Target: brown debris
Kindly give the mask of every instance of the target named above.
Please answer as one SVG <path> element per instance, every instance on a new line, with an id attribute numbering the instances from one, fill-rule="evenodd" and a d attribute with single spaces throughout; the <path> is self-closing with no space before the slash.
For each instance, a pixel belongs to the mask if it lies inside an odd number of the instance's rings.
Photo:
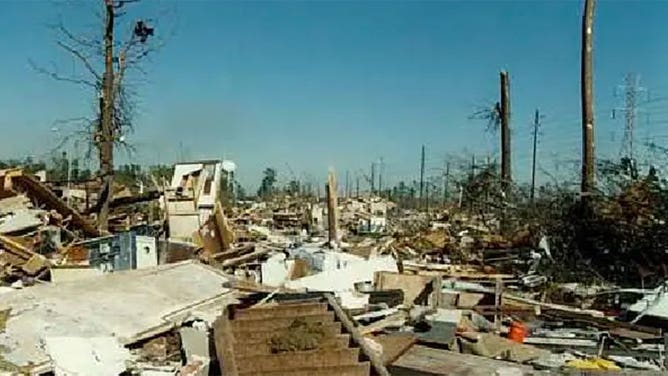
<path id="1" fill-rule="evenodd" d="M 195 240 L 204 250 L 207 256 L 217 255 L 230 249 L 234 240 L 234 233 L 227 220 L 224 214 L 222 206 L 220 202 L 216 202 L 215 208 L 213 213 L 209 218 L 193 236 Z"/>
<path id="2" fill-rule="evenodd" d="M 169 332 L 154 338 L 150 339 L 142 344 L 140 353 L 143 359 L 155 362 L 162 363 L 171 360 L 180 360 L 181 343 L 178 335 L 174 332 Z"/>
<path id="3" fill-rule="evenodd" d="M 0 310 L 0 333 L 1 333 L 5 330 L 6 324 L 10 316 L 11 310 L 11 309 Z"/>
<path id="4" fill-rule="evenodd" d="M 270 347 L 272 353 L 301 351 L 312 350 L 319 348 L 322 340 L 326 334 L 321 323 L 310 323 L 300 318 L 296 318 L 290 326 L 281 333 L 274 336 L 270 339 Z"/>
<path id="5" fill-rule="evenodd" d="M 4 181 L 0 189 L 0 197 L 10 197 L 22 194 L 26 195 L 35 204 L 48 210 L 53 210 L 60 214 L 63 218 L 71 218 L 72 223 L 87 236 L 95 237 L 100 236 L 100 233 L 91 222 L 86 219 L 82 215 L 59 198 L 48 188 L 31 175 L 25 173 L 19 169 L 5 170 L 0 171 L 0 180 Z"/>

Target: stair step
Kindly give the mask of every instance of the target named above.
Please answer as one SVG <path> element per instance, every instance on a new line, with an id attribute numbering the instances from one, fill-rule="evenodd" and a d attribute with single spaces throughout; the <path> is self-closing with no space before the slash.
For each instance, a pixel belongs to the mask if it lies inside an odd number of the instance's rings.
<path id="1" fill-rule="evenodd" d="M 275 354 L 244 357 L 235 357 L 235 361 L 237 369 L 240 373 L 254 373 L 274 371 L 290 371 L 302 368 L 316 368 L 355 365 L 359 362 L 359 348 L 349 348 L 347 349 L 331 350 L 327 349 L 297 352 L 287 352 Z"/>
<path id="2" fill-rule="evenodd" d="M 262 342 L 248 343 L 240 346 L 235 344 L 234 353 L 236 357 L 245 357 L 261 355 L 267 355 L 271 354 L 271 347 L 267 340 Z M 343 349 L 348 348 L 350 341 L 350 334 L 341 334 L 334 337 L 327 338 L 322 341 L 319 348 L 326 349 Z"/>
<path id="3" fill-rule="evenodd" d="M 252 320 L 293 317 L 311 315 L 328 312 L 328 307 L 326 303 L 296 303 L 294 304 L 284 304 L 239 310 L 235 311 L 233 321 Z"/>
<path id="4" fill-rule="evenodd" d="M 297 317 L 284 317 L 265 319 L 255 319 L 251 320 L 247 319 L 243 320 L 232 320 L 232 330 L 235 335 L 241 333 L 263 331 L 270 331 L 288 328 L 295 320 L 302 319 L 308 323 L 327 323 L 334 322 L 335 317 L 334 312 L 327 312 L 323 313 L 320 313 Z"/>
<path id="5" fill-rule="evenodd" d="M 247 345 L 251 343 L 262 342 L 268 342 L 272 337 L 278 333 L 278 331 L 272 331 L 246 332 L 240 333 L 234 336 L 235 342 L 235 346 L 240 346 Z M 341 334 L 341 330 L 342 326 L 340 322 L 332 322 L 323 324 L 324 338 L 334 337 Z"/>
<path id="6" fill-rule="evenodd" d="M 240 373 L 240 375 L 247 375 L 276 376 L 370 376 L 370 362 L 364 362 L 354 365 L 330 367 L 321 367 L 303 368 L 281 371 L 273 371 L 257 373 L 245 372 Z"/>

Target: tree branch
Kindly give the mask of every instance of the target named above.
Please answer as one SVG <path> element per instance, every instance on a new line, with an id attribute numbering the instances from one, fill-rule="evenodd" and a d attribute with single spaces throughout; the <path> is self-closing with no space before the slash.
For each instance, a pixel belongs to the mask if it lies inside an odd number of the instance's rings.
<path id="1" fill-rule="evenodd" d="M 39 67 L 30 60 L 29 61 L 30 66 L 37 72 L 49 76 L 54 79 L 60 81 L 72 83 L 82 85 L 88 86 L 97 90 L 99 89 L 99 83 L 95 81 L 95 83 L 85 79 L 74 77 L 63 76 L 53 71 L 49 71 L 41 67 Z"/>
<path id="2" fill-rule="evenodd" d="M 77 44 L 84 47 L 91 48 L 95 49 L 101 52 L 101 45 L 97 42 L 93 40 L 88 40 L 78 37 L 73 34 L 60 22 L 55 27 L 64 37 Z"/>
<path id="3" fill-rule="evenodd" d="M 119 9 L 123 7 L 125 4 L 132 3 L 136 3 L 140 1 L 141 0 L 119 0 L 114 6 L 115 9 Z"/>
<path id="4" fill-rule="evenodd" d="M 80 52 L 66 44 L 62 42 L 58 41 L 57 44 L 62 48 L 69 52 L 80 60 L 89 72 L 95 77 L 96 81 L 101 82 L 101 77 L 97 71 L 93 67 L 85 56 Z"/>

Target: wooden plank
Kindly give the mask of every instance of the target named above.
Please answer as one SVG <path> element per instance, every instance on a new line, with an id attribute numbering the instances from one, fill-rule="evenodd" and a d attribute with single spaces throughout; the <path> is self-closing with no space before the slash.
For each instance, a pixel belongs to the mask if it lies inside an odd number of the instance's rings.
<path id="1" fill-rule="evenodd" d="M 410 333 L 398 333 L 394 334 L 372 337 L 372 340 L 382 345 L 383 351 L 382 358 L 385 365 L 391 364 L 412 347 L 418 340 L 414 334 Z"/>
<path id="2" fill-rule="evenodd" d="M 341 322 L 346 330 L 351 336 L 354 342 L 361 348 L 363 353 L 370 361 L 375 372 L 379 376 L 390 376 L 390 374 L 382 361 L 382 358 L 375 353 L 369 346 L 360 333 L 358 332 L 353 323 L 348 317 L 336 300 L 332 294 L 327 293 L 325 296 L 330 306 L 334 311 L 337 317 Z"/>
<path id="3" fill-rule="evenodd" d="M 240 373 L 252 373 L 257 374 L 272 371 L 288 371 L 297 368 L 323 368 L 358 364 L 359 348 L 347 348 L 345 349 L 325 349 L 309 351 L 305 351 L 287 352 L 275 354 L 245 357 L 236 357 L 235 362 Z"/>
<path id="4" fill-rule="evenodd" d="M 374 288 L 377 290 L 385 290 L 400 289 L 404 291 L 404 304 L 408 305 L 416 303 L 416 299 L 422 295 L 423 291 L 427 288 L 429 284 L 435 284 L 431 287 L 434 291 L 430 294 L 431 306 L 438 306 L 438 297 L 440 294 L 440 288 L 434 289 L 432 287 L 441 285 L 441 279 L 437 276 L 433 276 L 410 274 L 404 274 L 386 271 L 379 271 L 374 273 Z"/>
<path id="5" fill-rule="evenodd" d="M 20 238 L 13 237 L 5 235 L 0 235 L 0 246 L 5 250 L 12 254 L 21 258 L 25 261 L 38 254 L 32 251 L 32 249 L 23 243 Z"/>
<path id="6" fill-rule="evenodd" d="M 496 360 L 478 356 L 439 349 L 435 349 L 420 345 L 414 345 L 403 355 L 392 364 L 389 368 L 393 375 L 398 376 L 433 375 L 437 376 L 441 375 L 458 376 L 487 376 L 496 374 L 496 370 L 502 367 L 518 368 L 526 373 L 533 371 L 533 367 L 510 362 Z"/>
<path id="7" fill-rule="evenodd" d="M 263 372 L 261 376 L 368 376 L 370 373 L 370 366 L 369 362 L 364 362 L 353 365 L 324 367 L 312 367 L 296 368 L 284 371 L 275 371 Z M 256 375 L 256 373 L 250 372 L 241 374 L 245 375 Z"/>
<path id="8" fill-rule="evenodd" d="M 236 356 L 268 355 L 272 353 L 271 346 L 267 341 L 260 341 L 256 342 L 246 342 L 244 346 L 236 346 L 234 349 Z M 319 348 L 334 349 L 341 349 L 348 348 L 350 343 L 350 334 L 340 334 L 334 337 L 324 338 L 319 344 Z"/>
<path id="9" fill-rule="evenodd" d="M 95 226 L 75 210 L 58 197 L 49 189 L 30 175 L 26 175 L 22 174 L 10 177 L 12 188 L 17 187 L 30 198 L 50 210 L 55 210 L 65 218 L 72 217 L 72 223 L 81 229 L 87 236 L 94 237 L 102 235 Z"/>
<path id="10" fill-rule="evenodd" d="M 234 241 L 235 236 L 233 231 L 228 222 L 223 209 L 222 205 L 220 201 L 216 201 L 215 208 L 213 216 L 215 220 L 215 223 L 218 229 L 218 232 L 221 238 L 221 242 L 222 250 L 228 250 L 232 245 Z"/>
<path id="11" fill-rule="evenodd" d="M 239 257 L 228 259 L 222 262 L 222 266 L 223 268 L 236 266 L 255 260 L 268 254 L 273 250 L 266 247 L 266 249 L 259 249 L 251 253 L 243 255 Z"/>
<path id="12" fill-rule="evenodd" d="M 235 336 L 244 335 L 248 332 L 267 331 L 273 331 L 289 328 L 295 320 L 298 319 L 308 323 L 330 323 L 334 321 L 334 314 L 331 312 L 325 312 L 311 315 L 300 316 L 299 318 L 291 317 L 285 317 L 281 318 L 275 317 L 269 320 L 265 319 L 249 320 L 234 320 L 232 323 L 232 328 Z"/>
<path id="13" fill-rule="evenodd" d="M 268 341 L 277 334 L 275 331 L 260 331 L 258 332 L 246 332 L 235 337 L 234 341 L 235 345 L 242 345 L 244 346 L 250 343 L 256 343 L 264 341 Z M 327 323 L 321 327 L 325 337 L 334 337 L 341 334 L 342 326 L 340 322 L 335 322 L 331 323 Z"/>
<path id="14" fill-rule="evenodd" d="M 234 321 L 243 320 L 274 319 L 279 318 L 304 316 L 323 313 L 327 312 L 327 305 L 323 303 L 286 303 L 282 304 L 269 304 L 251 308 L 234 310 Z"/>

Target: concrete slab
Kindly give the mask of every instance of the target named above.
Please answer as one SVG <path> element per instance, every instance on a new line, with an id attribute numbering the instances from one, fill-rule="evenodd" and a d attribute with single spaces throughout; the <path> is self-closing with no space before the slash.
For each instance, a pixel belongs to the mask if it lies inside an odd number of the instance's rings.
<path id="1" fill-rule="evenodd" d="M 179 330 L 179 332 L 181 339 L 183 354 L 184 352 L 188 363 L 189 363 L 197 359 L 206 359 L 209 363 L 213 355 L 211 352 L 210 339 L 208 330 L 201 330 L 191 327 L 184 327 Z"/>
<path id="2" fill-rule="evenodd" d="M 89 375 L 110 376 L 116 376 L 126 370 L 125 362 L 130 358 L 130 351 L 119 344 L 116 338 L 110 337 L 92 337 L 88 338 L 74 337 L 47 337 L 45 340 L 46 350 L 54 364 L 54 372 L 56 376 L 85 376 Z"/>
<path id="3" fill-rule="evenodd" d="M 58 284 L 35 286 L 31 288 L 3 294 L 0 300 L 0 311 L 10 307 L 11 313 L 4 332 L 0 334 L 0 346 L 4 360 L 21 367 L 31 362 L 38 364 L 48 364 L 50 360 L 43 346 L 44 338 L 62 336 L 91 337 L 112 336 L 122 343 L 128 343 L 147 333 L 170 327 L 188 317 L 196 317 L 213 321 L 225 305 L 235 301 L 233 292 L 221 286 L 229 279 L 223 274 L 197 262 L 188 261 L 180 263 L 151 268 L 113 273 L 81 281 L 66 282 Z"/>
<path id="4" fill-rule="evenodd" d="M 1 218 L 0 219 L 0 234 L 5 234 L 32 229 L 44 224 L 42 218 L 47 213 L 43 210 L 35 209 L 21 209 Z"/>

